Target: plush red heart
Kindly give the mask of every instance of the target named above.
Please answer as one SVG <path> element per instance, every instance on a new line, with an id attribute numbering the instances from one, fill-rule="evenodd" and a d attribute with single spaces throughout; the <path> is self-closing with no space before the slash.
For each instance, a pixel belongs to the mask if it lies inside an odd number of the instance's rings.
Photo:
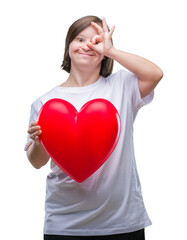
<path id="1" fill-rule="evenodd" d="M 95 99 L 90 101 L 83 105 L 79 112 L 75 108 L 73 105 L 66 101 L 61 99 L 51 99 L 44 104 L 40 111 L 39 116 L 38 123 L 41 127 L 42 133 L 40 139 L 45 149 L 53 160 L 65 173 L 78 182 L 82 182 L 99 169 L 104 162 L 108 159 L 116 146 L 120 135 L 120 117 L 117 110 L 112 103 L 104 99 Z"/>

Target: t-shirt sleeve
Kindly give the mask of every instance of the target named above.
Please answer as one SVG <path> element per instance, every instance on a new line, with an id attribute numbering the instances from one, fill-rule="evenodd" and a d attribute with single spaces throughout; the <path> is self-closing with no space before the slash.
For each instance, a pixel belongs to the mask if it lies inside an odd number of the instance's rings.
<path id="1" fill-rule="evenodd" d="M 143 98 L 141 98 L 141 96 L 138 84 L 138 77 L 134 74 L 129 74 L 130 81 L 132 81 L 133 102 L 133 104 L 134 110 L 138 110 L 142 107 L 150 103 L 153 99 L 154 95 L 154 91 L 153 90 L 150 94 Z"/>
<path id="2" fill-rule="evenodd" d="M 39 104 L 36 102 L 35 102 L 31 105 L 30 116 L 29 120 L 29 124 L 28 126 L 32 123 L 30 122 L 37 121 L 38 119 L 38 114 L 40 110 L 40 106 L 41 108 L 40 104 Z M 26 151 L 28 147 L 29 147 L 33 140 L 30 138 L 30 134 L 27 135 L 27 140 L 25 144 L 24 150 Z"/>
<path id="3" fill-rule="evenodd" d="M 154 95 L 154 91 L 153 90 L 150 94 L 143 98 L 141 98 L 141 96 L 138 84 L 138 78 L 135 74 L 131 72 L 127 72 L 123 70 L 120 70 L 120 74 L 122 79 L 123 77 L 124 85 L 124 90 L 126 95 L 131 99 L 132 103 L 132 107 L 134 112 L 136 112 L 142 107 L 150 103 L 153 99 Z"/>

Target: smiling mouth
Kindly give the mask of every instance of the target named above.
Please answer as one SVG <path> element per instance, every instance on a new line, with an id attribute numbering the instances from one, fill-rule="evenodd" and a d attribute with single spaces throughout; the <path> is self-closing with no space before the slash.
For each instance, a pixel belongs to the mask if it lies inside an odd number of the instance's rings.
<path id="1" fill-rule="evenodd" d="M 87 56 L 93 56 L 93 55 L 85 53 L 80 53 L 79 51 L 79 54 Z"/>

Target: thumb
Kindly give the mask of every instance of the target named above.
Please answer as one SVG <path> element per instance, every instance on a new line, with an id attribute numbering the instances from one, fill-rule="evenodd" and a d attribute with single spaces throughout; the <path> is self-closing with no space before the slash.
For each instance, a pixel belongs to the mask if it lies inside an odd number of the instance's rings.
<path id="1" fill-rule="evenodd" d="M 96 52 L 100 54 L 102 54 L 102 46 L 99 44 L 95 44 L 91 42 L 88 42 L 87 45 L 89 48 Z"/>
<path id="2" fill-rule="evenodd" d="M 101 41 L 101 36 L 99 35 L 95 35 L 92 39 L 92 40 L 88 42 L 87 46 L 89 47 L 93 50 L 99 49 L 98 48 L 97 49 L 98 45 Z"/>
<path id="3" fill-rule="evenodd" d="M 87 45 L 90 49 L 95 50 L 95 45 L 93 43 L 89 42 L 87 42 Z"/>

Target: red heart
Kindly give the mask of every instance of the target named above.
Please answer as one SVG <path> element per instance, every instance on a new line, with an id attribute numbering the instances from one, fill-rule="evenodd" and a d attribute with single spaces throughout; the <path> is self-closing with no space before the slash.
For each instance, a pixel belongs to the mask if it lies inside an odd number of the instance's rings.
<path id="1" fill-rule="evenodd" d="M 75 108 L 73 105 L 66 101 L 61 99 L 51 99 L 43 105 L 40 111 L 38 123 L 41 127 L 42 133 L 40 139 L 44 147 L 53 160 L 65 173 L 78 182 L 82 182 L 99 169 L 104 162 L 108 159 L 116 146 L 120 135 L 120 118 L 118 112 L 111 102 L 104 99 L 95 99 L 90 101 L 83 105 L 79 112 Z"/>

